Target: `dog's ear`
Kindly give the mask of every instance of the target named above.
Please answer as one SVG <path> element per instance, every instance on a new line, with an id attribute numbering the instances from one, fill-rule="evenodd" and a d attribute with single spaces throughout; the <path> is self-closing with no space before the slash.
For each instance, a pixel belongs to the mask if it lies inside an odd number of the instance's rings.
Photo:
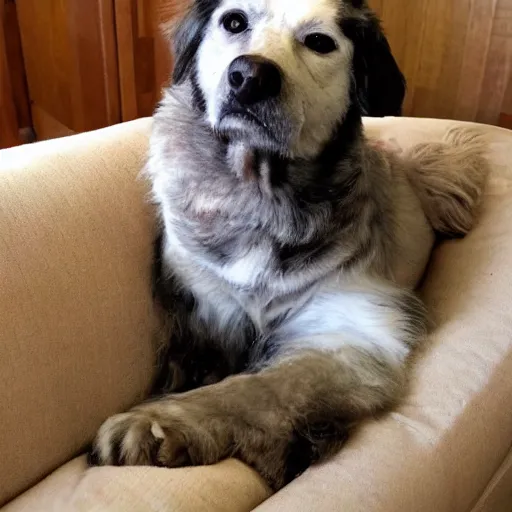
<path id="1" fill-rule="evenodd" d="M 171 38 L 173 45 L 174 61 L 173 82 L 178 84 L 184 81 L 191 69 L 205 30 L 213 12 L 219 3 L 219 0 L 194 0 L 185 15 L 177 25 L 165 28 L 163 29 Z"/>
<path id="2" fill-rule="evenodd" d="M 344 33 L 352 42 L 354 47 L 353 64 L 353 77 L 354 99 L 359 103 L 363 115 L 374 117 L 393 116 L 401 116 L 406 89 L 406 81 L 393 56 L 387 39 L 382 29 L 379 19 L 372 12 L 367 11 L 362 18 L 354 19 L 349 19 L 342 21 L 342 29 Z"/>

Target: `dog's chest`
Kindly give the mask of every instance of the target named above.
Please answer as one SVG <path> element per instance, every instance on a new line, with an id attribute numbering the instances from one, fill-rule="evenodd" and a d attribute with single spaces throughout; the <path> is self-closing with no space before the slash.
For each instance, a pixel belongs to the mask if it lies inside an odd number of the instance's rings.
<path id="1" fill-rule="evenodd" d="M 298 307 L 314 285 L 339 267 L 346 255 L 338 242 L 329 204 L 308 205 L 298 200 L 297 189 L 293 183 L 282 181 L 279 186 L 266 187 L 254 176 L 242 178 L 228 171 L 212 173 L 200 172 L 196 169 L 174 175 L 169 185 L 157 189 L 162 208 L 168 245 L 168 261 L 180 278 L 184 287 L 192 292 L 196 300 L 198 318 L 209 325 L 215 324 L 222 333 L 240 331 L 249 320 L 261 334 L 267 333 L 278 321 Z"/>
<path id="2" fill-rule="evenodd" d="M 260 335 L 269 334 L 277 325 L 296 310 L 308 297 L 314 283 L 322 276 L 316 275 L 314 269 L 308 272 L 308 268 L 284 269 L 288 256 L 284 258 L 281 250 L 274 237 L 252 223 L 248 225 L 228 215 L 216 214 L 208 210 L 199 213 L 192 223 L 173 222 L 170 229 L 168 254 L 172 255 L 170 264 L 179 275 L 185 288 L 191 291 L 195 299 L 197 319 L 208 325 L 227 339 L 239 337 L 250 323 Z"/>
<path id="3" fill-rule="evenodd" d="M 208 269 L 235 289 L 253 293 L 257 290 L 265 290 L 271 297 L 303 287 L 310 280 L 308 276 L 316 275 L 320 263 L 324 272 L 341 261 L 344 255 L 342 250 L 337 251 L 333 240 L 338 241 L 328 223 L 328 213 L 300 208 L 283 192 L 278 199 L 268 197 L 257 188 L 241 187 L 234 189 L 230 195 L 214 194 L 201 187 L 170 227 L 189 261 Z"/>
<path id="4" fill-rule="evenodd" d="M 254 333 L 258 338 L 268 336 L 280 325 L 297 312 L 313 293 L 314 286 L 288 293 L 283 293 L 271 286 L 262 287 L 238 286 L 229 281 L 223 276 L 213 273 L 207 277 L 203 274 L 202 278 L 187 282 L 196 300 L 196 307 L 193 314 L 197 321 L 207 325 L 210 332 L 215 332 L 225 340 L 233 340 L 238 342 L 243 333 Z M 224 269 L 224 275 L 229 272 Z M 257 268 L 254 275 L 259 272 Z"/>

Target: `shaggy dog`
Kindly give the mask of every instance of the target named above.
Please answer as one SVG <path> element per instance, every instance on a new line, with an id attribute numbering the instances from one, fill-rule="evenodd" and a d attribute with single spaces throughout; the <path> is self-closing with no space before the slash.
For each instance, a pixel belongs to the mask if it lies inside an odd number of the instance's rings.
<path id="1" fill-rule="evenodd" d="M 90 459 L 98 464 L 179 466 L 209 464 L 235 456 L 256 468 L 274 489 L 279 489 L 312 463 L 336 451 L 354 425 L 395 405 L 405 391 L 409 356 L 425 336 L 427 320 L 422 304 L 413 291 L 424 271 L 436 236 L 462 236 L 470 229 L 487 174 L 482 141 L 474 134 L 457 131 L 448 133 L 446 143 L 421 145 L 400 156 L 365 139 L 361 115 L 399 115 L 405 84 L 376 18 L 363 0 L 196 0 L 173 36 L 176 58 L 173 82 L 156 111 L 147 170 L 162 219 L 162 233 L 157 253 L 157 293 L 169 316 L 170 342 L 162 354 L 162 371 L 155 386 L 161 397 L 107 420 L 98 432 Z"/>

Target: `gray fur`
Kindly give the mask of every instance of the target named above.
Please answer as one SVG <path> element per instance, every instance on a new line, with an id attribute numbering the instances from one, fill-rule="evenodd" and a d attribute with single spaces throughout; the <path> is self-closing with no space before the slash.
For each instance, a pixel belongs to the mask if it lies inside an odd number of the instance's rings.
<path id="1" fill-rule="evenodd" d="M 184 465 L 212 463 L 233 455 L 253 465 L 277 490 L 312 462 L 336 450 L 349 430 L 366 417 L 395 405 L 405 390 L 408 357 L 425 335 L 426 317 L 421 302 L 412 291 L 424 271 L 434 239 L 434 226 L 469 226 L 459 218 L 472 216 L 484 181 L 475 182 L 475 169 L 486 164 L 475 150 L 465 160 L 452 157 L 429 155 L 429 170 L 463 161 L 458 174 L 431 183 L 418 166 L 426 160 L 424 149 L 403 159 L 366 141 L 361 121 L 360 91 L 350 66 L 322 75 L 322 60 L 315 60 L 316 79 L 332 92 L 337 79 L 351 90 L 316 100 L 300 121 L 293 107 L 320 92 L 304 89 L 316 83 L 284 67 L 285 94 L 258 107 L 256 115 L 264 120 L 258 126 L 249 118 L 236 115 L 228 123 L 216 114 L 227 109 L 231 100 L 221 68 L 211 86 L 204 86 L 215 65 L 210 62 L 206 73 L 200 57 L 212 42 L 225 41 L 215 22 L 201 21 L 195 60 L 181 71 L 179 82 L 166 91 L 155 117 L 147 171 L 162 218 L 162 283 L 172 336 L 163 373 L 180 372 L 180 378 L 164 376 L 160 391 L 170 392 L 188 379 L 173 359 L 173 350 L 198 354 L 212 348 L 225 355 L 226 367 L 205 372 L 188 387 L 215 383 L 183 394 L 169 395 L 107 421 L 98 434 L 94 452 L 99 463 Z M 364 4 L 360 9 L 334 0 L 301 0 L 300 6 L 336 13 L 325 30 L 337 27 L 336 39 L 345 58 L 358 42 L 351 42 L 343 35 L 343 12 L 359 23 L 374 19 Z M 201 8 L 217 21 L 225 4 L 201 1 L 196 3 L 190 16 L 197 16 Z M 433 224 L 429 206 L 442 196 L 445 214 Z M 231 7 L 256 9 L 260 0 L 226 0 Z M 464 187 L 471 190 L 471 210 L 455 197 L 464 194 Z M 318 25 L 315 20 L 302 20 L 295 35 Z M 262 31 L 273 21 L 272 12 L 262 12 Z M 279 45 L 264 38 L 262 48 L 277 53 Z M 327 121 L 314 115 L 329 100 Z M 251 51 L 252 40 L 247 39 L 237 51 Z M 450 208 L 445 188 L 458 206 Z M 218 383 L 227 374 L 245 372 Z M 269 9 L 280 9 L 279 4 L 271 2 Z M 226 42 L 228 55 L 234 49 Z"/>

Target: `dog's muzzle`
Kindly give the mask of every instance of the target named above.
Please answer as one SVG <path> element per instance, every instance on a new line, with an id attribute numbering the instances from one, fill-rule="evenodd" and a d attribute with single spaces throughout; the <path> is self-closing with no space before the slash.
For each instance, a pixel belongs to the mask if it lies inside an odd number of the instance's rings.
<path id="1" fill-rule="evenodd" d="M 250 56 L 246 55 L 236 58 L 231 64 L 228 71 L 228 80 L 231 91 L 238 102 L 242 106 L 248 106 L 274 98 L 278 97 L 281 91 L 282 85 L 282 75 L 278 66 L 270 60 L 257 56 Z"/>
<path id="2" fill-rule="evenodd" d="M 220 107 L 217 129 L 228 139 L 233 140 L 245 141 L 251 146 L 259 148 L 266 151 L 284 153 L 288 151 L 289 139 L 292 132 L 284 107 L 283 89 L 284 77 L 282 70 L 272 61 L 256 55 L 245 55 L 237 58 L 231 62 L 226 74 L 227 95 Z"/>

